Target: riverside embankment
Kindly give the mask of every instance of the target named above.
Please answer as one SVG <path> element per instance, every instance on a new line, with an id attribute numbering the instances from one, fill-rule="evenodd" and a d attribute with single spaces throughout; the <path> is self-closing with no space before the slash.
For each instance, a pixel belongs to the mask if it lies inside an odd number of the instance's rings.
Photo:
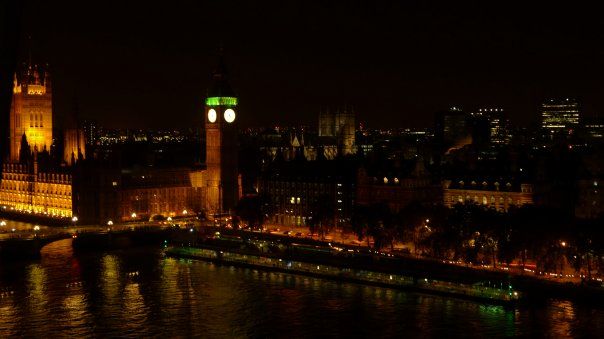
<path id="1" fill-rule="evenodd" d="M 510 287 L 520 295 L 523 302 L 538 302 L 552 298 L 572 300 L 589 303 L 604 301 L 604 289 L 600 287 L 556 282 L 527 275 L 510 274 L 504 271 L 486 270 L 446 263 L 441 260 L 393 255 L 386 253 L 373 251 L 367 248 L 326 242 L 309 239 L 279 236 L 273 234 L 250 232 L 212 227 L 202 227 L 193 232 L 176 232 L 171 243 L 177 247 L 196 247 L 234 253 L 338 267 L 360 271 L 369 271 L 381 273 L 413 277 L 418 281 L 439 281 L 466 286 L 480 286 L 504 290 Z"/>
<path id="2" fill-rule="evenodd" d="M 520 294 L 509 285 L 498 288 L 485 285 L 481 283 L 470 285 L 424 278 L 420 279 L 416 276 L 411 276 L 393 273 L 389 273 L 307 262 L 257 255 L 229 252 L 218 249 L 187 247 L 171 247 L 165 251 L 168 256 L 209 261 L 222 264 L 247 267 L 295 274 L 299 274 L 342 281 L 369 284 L 383 287 L 396 288 L 452 296 L 498 304 L 513 304 L 520 298 Z"/>

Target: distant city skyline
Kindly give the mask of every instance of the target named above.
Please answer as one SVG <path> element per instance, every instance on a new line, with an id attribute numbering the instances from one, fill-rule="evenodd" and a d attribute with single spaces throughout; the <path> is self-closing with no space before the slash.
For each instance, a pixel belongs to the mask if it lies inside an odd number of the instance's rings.
<path id="1" fill-rule="evenodd" d="M 203 124 L 203 103 L 219 46 L 224 46 L 233 86 L 240 96 L 240 109 L 246 113 L 240 121 L 242 126 L 267 126 L 276 123 L 314 125 L 321 105 L 354 105 L 359 121 L 370 127 L 423 127 L 432 125 L 435 112 L 458 105 L 468 111 L 481 107 L 503 107 L 515 125 L 538 123 L 541 102 L 551 97 L 572 97 L 578 99 L 587 118 L 603 111 L 601 78 L 604 73 L 600 56 L 604 51 L 598 36 L 603 24 L 596 14 L 578 6 L 532 5 L 502 8 L 489 4 L 475 5 L 446 4 L 432 6 L 410 3 L 354 1 L 336 4 L 302 1 L 245 4 L 234 1 L 202 4 L 179 2 L 165 6 L 139 2 L 106 2 L 93 10 L 76 1 L 54 3 L 32 0 L 25 6 L 21 33 L 20 57 L 27 58 L 27 36 L 32 35 L 34 61 L 49 62 L 55 81 L 55 108 L 58 115 L 68 115 L 76 92 L 82 117 L 95 119 L 102 125 L 114 127 L 182 127 Z"/>

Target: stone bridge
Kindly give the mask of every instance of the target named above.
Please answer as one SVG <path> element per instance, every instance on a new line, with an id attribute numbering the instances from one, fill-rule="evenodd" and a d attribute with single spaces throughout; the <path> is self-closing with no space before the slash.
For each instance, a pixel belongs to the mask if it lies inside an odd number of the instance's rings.
<path id="1" fill-rule="evenodd" d="M 43 235 L 30 235 L 10 236 L 6 238 L 0 238 L 0 259 L 7 260 L 25 258 L 36 258 L 40 257 L 40 252 L 44 246 L 57 241 L 67 239 L 73 239 L 72 245 L 75 251 L 102 250 L 116 248 L 125 248 L 133 246 L 159 244 L 170 237 L 172 232 L 170 229 L 158 227 L 148 227 L 144 228 L 138 228 L 124 229 L 115 231 L 107 230 L 94 230 L 70 232 L 62 230 Z"/>
<path id="2" fill-rule="evenodd" d="M 40 250 L 45 246 L 53 242 L 70 238 L 73 236 L 66 232 L 62 232 L 44 236 L 40 236 L 18 237 L 16 236 L 3 239 L 0 239 L 0 258 L 7 259 L 30 258 L 34 258 L 40 256 Z"/>

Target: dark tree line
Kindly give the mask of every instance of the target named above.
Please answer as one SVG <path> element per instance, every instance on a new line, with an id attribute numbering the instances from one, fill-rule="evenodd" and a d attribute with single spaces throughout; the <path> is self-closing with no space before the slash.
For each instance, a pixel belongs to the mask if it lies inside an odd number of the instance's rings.
<path id="1" fill-rule="evenodd" d="M 240 199 L 236 207 L 236 213 L 237 217 L 234 221 L 234 226 L 238 229 L 240 221 L 245 221 L 251 230 L 262 230 L 264 223 L 269 219 L 272 214 L 272 207 L 269 197 L 265 195 L 251 195 L 249 196 L 245 196 Z"/>
<path id="2" fill-rule="evenodd" d="M 477 264 L 501 265 L 508 266 L 514 262 L 521 268 L 527 268 L 529 263 L 535 263 L 537 271 L 559 273 L 570 266 L 576 273 L 590 277 L 591 273 L 604 274 L 604 228 L 604 219 L 578 220 L 559 210 L 531 205 L 510 208 L 508 212 L 501 212 L 475 204 L 458 204 L 451 208 L 440 205 L 425 205 L 413 203 L 395 213 L 385 203 L 369 205 L 355 205 L 352 215 L 350 226 L 357 238 L 377 250 L 385 248 L 393 249 L 396 242 L 411 244 L 414 254 L 435 258 Z M 252 229 L 260 229 L 272 214 L 270 197 L 260 195 L 243 197 L 237 207 L 237 216 Z M 309 230 L 323 237 L 331 231 L 335 224 L 335 204 L 327 197 L 315 200 L 308 219 Z"/>
<path id="3" fill-rule="evenodd" d="M 450 209 L 440 205 L 427 206 L 414 203 L 394 214 L 385 204 L 355 207 L 351 224 L 352 229 L 360 240 L 366 240 L 368 245 L 372 239 L 374 248 L 379 249 L 390 246 L 396 241 L 411 244 L 415 254 L 436 258 L 471 263 L 481 263 L 495 265 L 509 265 L 515 262 L 523 269 L 530 262 L 535 263 L 538 271 L 559 273 L 566 267 L 572 267 L 576 273 L 588 276 L 595 271 L 599 273 L 604 270 L 604 233 L 600 225 L 604 224 L 604 219 L 588 220 L 577 220 L 566 215 L 558 210 L 535 206 L 515 207 L 504 213 L 475 204 L 459 204 Z"/>

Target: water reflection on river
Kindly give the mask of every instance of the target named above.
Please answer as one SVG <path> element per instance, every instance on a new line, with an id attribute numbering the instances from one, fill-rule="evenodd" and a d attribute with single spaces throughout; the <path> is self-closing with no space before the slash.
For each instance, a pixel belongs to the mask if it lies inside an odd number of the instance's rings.
<path id="1" fill-rule="evenodd" d="M 604 332 L 604 310 L 578 305 L 565 301 L 554 301 L 513 310 L 454 299 L 282 274 L 218 266 L 202 262 L 162 258 L 160 250 L 142 249 L 73 256 L 69 239 L 46 246 L 41 260 L 16 263 L 0 262 L 0 337 L 15 336 L 35 337 L 124 336 L 135 337 L 150 336 L 255 337 L 363 336 L 368 337 L 433 336 L 562 336 L 596 336 Z"/>

